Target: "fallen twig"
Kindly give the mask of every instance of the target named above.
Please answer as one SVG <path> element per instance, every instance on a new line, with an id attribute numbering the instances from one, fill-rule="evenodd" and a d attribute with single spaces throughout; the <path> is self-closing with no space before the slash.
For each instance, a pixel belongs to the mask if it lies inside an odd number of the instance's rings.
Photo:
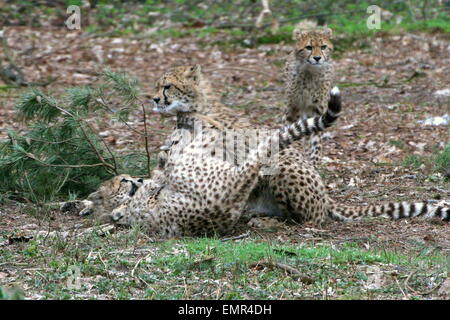
<path id="1" fill-rule="evenodd" d="M 407 294 L 406 296 L 406 294 L 402 288 L 396 276 L 395 279 L 396 283 L 399 288 L 399 289 L 405 298 L 407 299 L 409 298 Z"/>
<path id="2" fill-rule="evenodd" d="M 303 283 L 308 284 L 314 283 L 314 279 L 308 276 L 306 276 L 298 270 L 291 266 L 284 264 L 276 262 L 273 262 L 265 260 L 261 260 L 261 261 L 254 263 L 251 264 L 250 267 L 253 268 L 260 266 L 262 266 L 270 268 L 278 268 L 295 277 L 300 279 L 299 280 Z"/>
<path id="3" fill-rule="evenodd" d="M 148 130 L 147 129 L 147 118 L 144 103 L 141 103 L 142 110 L 143 114 L 144 128 L 144 135 L 145 149 L 147 157 L 147 169 L 148 175 L 150 178 L 151 174 L 151 156 L 149 150 Z"/>
<path id="4" fill-rule="evenodd" d="M 336 243 L 339 243 L 351 241 L 368 241 L 371 239 L 368 237 L 351 237 L 349 238 L 340 238 L 336 239 Z"/>
<path id="5" fill-rule="evenodd" d="M 131 276 L 134 277 L 134 274 L 137 267 L 138 267 L 142 260 L 144 260 L 148 258 L 153 252 L 149 252 L 149 253 L 137 261 L 137 262 L 133 268 L 131 272 Z M 139 277 L 137 278 L 141 280 Z"/>

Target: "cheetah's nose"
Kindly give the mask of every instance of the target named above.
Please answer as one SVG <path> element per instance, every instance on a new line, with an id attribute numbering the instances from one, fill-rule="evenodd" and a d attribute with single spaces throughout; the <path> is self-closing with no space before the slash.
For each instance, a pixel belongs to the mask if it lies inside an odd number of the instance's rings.
<path id="1" fill-rule="evenodd" d="M 313 57 L 315 61 L 316 59 L 316 62 L 320 62 L 318 61 L 322 58 L 319 56 L 314 56 L 315 57 Z"/>
<path id="2" fill-rule="evenodd" d="M 162 100 L 158 97 L 154 97 L 156 98 L 153 98 L 153 100 L 155 103 L 159 103 L 160 100 Z"/>

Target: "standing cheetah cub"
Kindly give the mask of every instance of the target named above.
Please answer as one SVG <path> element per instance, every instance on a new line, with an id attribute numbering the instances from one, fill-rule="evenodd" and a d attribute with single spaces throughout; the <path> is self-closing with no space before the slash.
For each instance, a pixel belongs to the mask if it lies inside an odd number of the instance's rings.
<path id="1" fill-rule="evenodd" d="M 323 115 L 326 110 L 330 91 L 334 76 L 334 68 L 330 57 L 333 47 L 330 38 L 332 33 L 331 29 L 302 31 L 297 28 L 294 32 L 294 37 L 296 41 L 295 47 L 288 57 L 285 67 L 285 93 L 287 101 L 284 117 L 284 123 L 291 123 L 300 118 L 304 118 Z M 310 136 L 310 159 L 315 168 L 320 163 L 321 143 L 320 133 L 318 133 Z"/>

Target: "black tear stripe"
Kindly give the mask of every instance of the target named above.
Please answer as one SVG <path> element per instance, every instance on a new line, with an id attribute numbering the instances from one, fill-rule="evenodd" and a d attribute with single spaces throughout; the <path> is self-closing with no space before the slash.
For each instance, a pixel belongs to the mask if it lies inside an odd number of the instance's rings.
<path id="1" fill-rule="evenodd" d="M 169 104 L 168 97 L 166 95 L 166 90 L 164 87 L 163 89 L 164 102 L 167 106 Z"/>

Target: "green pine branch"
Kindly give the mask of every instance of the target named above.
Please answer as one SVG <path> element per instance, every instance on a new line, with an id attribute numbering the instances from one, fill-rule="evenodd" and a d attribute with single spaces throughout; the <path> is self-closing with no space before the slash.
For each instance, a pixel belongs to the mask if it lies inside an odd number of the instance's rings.
<path id="1" fill-rule="evenodd" d="M 125 73 L 105 70 L 103 83 L 95 86 L 68 88 L 63 96 L 56 98 L 50 94 L 32 87 L 20 97 L 15 106 L 17 117 L 27 122 L 29 129 L 24 135 L 10 130 L 8 140 L 0 143 L 0 194 L 9 198 L 20 200 L 26 199 L 30 201 L 47 201 L 57 198 L 66 198 L 73 195 L 84 196 L 96 189 L 98 184 L 116 174 L 123 172 L 141 175 L 150 172 L 153 162 L 148 151 L 148 133 L 144 106 L 139 97 L 140 92 L 138 81 L 130 77 Z M 140 132 L 128 125 L 124 117 L 121 121 L 131 129 L 140 134 L 145 141 L 146 149 L 145 153 L 119 154 L 110 148 L 87 119 L 100 116 L 107 116 L 111 119 L 119 117 L 137 108 L 140 104 L 144 113 L 145 132 Z M 118 99 L 121 107 L 114 111 L 109 101 Z"/>

